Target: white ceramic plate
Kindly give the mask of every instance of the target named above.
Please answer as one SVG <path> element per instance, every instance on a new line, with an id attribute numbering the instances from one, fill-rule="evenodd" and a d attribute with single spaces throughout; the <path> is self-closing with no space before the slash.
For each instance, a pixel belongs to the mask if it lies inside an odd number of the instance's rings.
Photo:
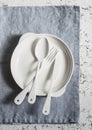
<path id="1" fill-rule="evenodd" d="M 33 66 L 35 70 L 37 66 L 37 62 L 33 52 L 34 50 L 34 46 L 35 42 L 34 42 L 36 39 L 44 37 L 48 39 L 49 43 L 49 48 L 52 48 L 54 45 L 57 49 L 58 47 L 60 51 L 57 56 L 56 58 L 55 67 L 56 73 L 56 77 L 54 82 L 55 82 L 53 87 L 52 96 L 56 97 L 61 95 L 64 93 L 65 89 L 71 78 L 73 72 L 74 62 L 72 54 L 68 46 L 60 39 L 55 36 L 48 34 L 42 34 L 26 33 L 28 34 L 24 34 L 20 39 L 19 42 L 14 51 L 12 55 L 11 62 L 11 71 L 14 79 L 19 86 L 20 88 L 24 89 L 25 85 L 25 82 L 27 82 L 28 75 L 31 74 L 31 69 Z M 37 95 L 42 96 L 46 95 L 48 92 L 50 85 L 47 88 L 48 80 L 45 78 L 48 77 L 44 75 L 47 75 L 48 74 L 51 68 L 50 67 L 52 66 L 48 67 L 47 73 L 44 74 L 44 67 L 40 70 L 39 77 L 39 84 L 37 87 Z M 43 78 L 44 77 L 44 80 Z"/>

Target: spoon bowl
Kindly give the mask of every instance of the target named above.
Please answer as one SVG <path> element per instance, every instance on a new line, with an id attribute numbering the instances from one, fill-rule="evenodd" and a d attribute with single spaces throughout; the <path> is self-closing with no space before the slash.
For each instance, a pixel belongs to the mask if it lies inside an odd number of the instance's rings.
<path id="1" fill-rule="evenodd" d="M 43 60 L 47 55 L 49 50 L 48 40 L 47 39 L 43 37 L 44 38 L 39 39 L 35 48 L 35 55 L 37 59 L 39 62 Z"/>

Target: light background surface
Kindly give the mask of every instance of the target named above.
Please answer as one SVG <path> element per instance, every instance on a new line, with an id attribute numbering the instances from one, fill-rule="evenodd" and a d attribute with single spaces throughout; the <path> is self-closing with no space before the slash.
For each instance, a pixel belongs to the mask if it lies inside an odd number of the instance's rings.
<path id="1" fill-rule="evenodd" d="M 13 130 L 51 130 L 51 129 L 56 130 L 92 130 L 92 0 L 42 0 L 21 0 L 0 0 L 0 6 L 25 6 L 23 5 L 31 6 L 52 5 L 79 5 L 80 7 L 80 122 L 79 124 L 63 125 L 53 125 L 55 124 L 50 125 L 46 124 L 46 125 L 25 125 L 18 124 L 10 125 L 0 125 L 0 130 L 8 130 L 6 129 Z"/>

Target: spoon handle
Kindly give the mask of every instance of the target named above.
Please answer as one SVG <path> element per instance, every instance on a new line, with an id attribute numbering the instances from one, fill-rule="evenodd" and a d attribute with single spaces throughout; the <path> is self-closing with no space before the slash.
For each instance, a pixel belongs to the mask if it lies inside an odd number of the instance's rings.
<path id="1" fill-rule="evenodd" d="M 37 81 L 38 73 L 40 66 L 41 62 L 39 62 L 37 68 L 36 76 L 31 90 L 28 97 L 28 101 L 30 104 L 34 104 L 36 100 L 36 93 Z"/>
<path id="2" fill-rule="evenodd" d="M 35 76 L 35 70 L 32 75 L 31 73 L 30 80 L 30 81 L 22 91 L 16 96 L 14 100 L 15 104 L 20 105 L 23 101 L 26 95 L 30 90 L 32 86 L 32 83 L 34 82 L 32 82 Z"/>
<path id="3" fill-rule="evenodd" d="M 31 90 L 32 84 L 32 80 L 31 83 L 24 89 L 18 94 L 14 100 L 14 103 L 18 105 L 20 105 L 23 101 L 29 91 L 30 88 Z"/>

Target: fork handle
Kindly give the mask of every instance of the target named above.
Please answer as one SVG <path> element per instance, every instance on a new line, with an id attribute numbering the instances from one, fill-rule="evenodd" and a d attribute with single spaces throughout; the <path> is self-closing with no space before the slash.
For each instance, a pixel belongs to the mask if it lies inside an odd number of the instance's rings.
<path id="1" fill-rule="evenodd" d="M 51 101 L 51 94 L 49 93 L 47 97 L 42 111 L 44 115 L 48 115 L 50 113 Z"/>

